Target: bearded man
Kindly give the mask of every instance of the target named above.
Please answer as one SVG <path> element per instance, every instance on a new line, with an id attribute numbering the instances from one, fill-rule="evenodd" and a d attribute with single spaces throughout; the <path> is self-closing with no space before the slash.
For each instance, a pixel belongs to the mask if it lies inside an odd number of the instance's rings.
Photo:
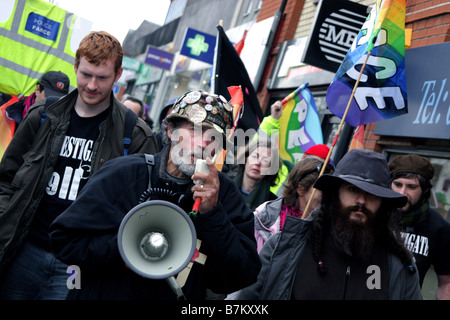
<path id="1" fill-rule="evenodd" d="M 352 149 L 340 160 L 333 175 L 325 174 L 318 179 L 314 187 L 322 192 L 321 205 L 304 220 L 291 216 L 287 217 L 283 230 L 269 239 L 260 252 L 262 267 L 256 283 L 242 290 L 237 299 L 277 300 L 281 299 L 316 300 L 329 299 L 384 300 L 421 299 L 418 274 L 411 255 L 403 245 L 399 234 L 394 228 L 392 223 L 395 208 L 402 207 L 406 201 L 405 197 L 389 188 L 390 179 L 387 161 L 381 154 L 364 150 Z"/>
<path id="2" fill-rule="evenodd" d="M 80 288 L 69 293 L 68 299 L 120 299 L 175 300 L 177 296 L 167 281 L 144 278 L 127 265 L 120 255 L 118 244 L 118 231 L 124 216 L 139 204 L 151 200 L 163 200 L 176 205 L 190 215 L 201 245 L 198 250 L 207 259 L 202 261 L 195 260 L 184 283 L 179 284 L 186 300 L 205 300 L 208 294 L 227 294 L 245 287 L 255 282 L 260 266 L 254 235 L 254 218 L 236 186 L 226 175 L 218 171 L 211 160 L 221 150 L 227 129 L 232 125 L 232 107 L 223 97 L 200 91 L 192 91 L 184 94 L 175 102 L 172 113 L 165 118 L 164 149 L 154 156 L 153 163 L 144 154 L 124 157 L 109 162 L 93 177 L 74 204 L 51 225 L 51 241 L 59 258 L 69 264 L 78 265 L 82 273 Z M 195 172 L 196 160 L 205 159 L 210 172 Z M 198 210 L 193 210 L 194 201 L 198 198 L 202 198 Z"/>

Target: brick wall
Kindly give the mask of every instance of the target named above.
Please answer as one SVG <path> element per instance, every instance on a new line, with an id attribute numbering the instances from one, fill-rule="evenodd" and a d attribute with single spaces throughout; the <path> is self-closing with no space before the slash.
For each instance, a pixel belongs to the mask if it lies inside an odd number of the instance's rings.
<path id="1" fill-rule="evenodd" d="M 418 47 L 447 42 L 450 41 L 450 2 L 447 0 L 408 0 L 406 3 L 406 16 L 405 27 L 412 29 L 411 48 Z"/>
<path id="2" fill-rule="evenodd" d="M 280 46 L 284 42 L 295 38 L 296 31 L 305 1 L 306 0 L 288 0 L 285 7 L 283 15 L 280 22 L 281 27 L 279 28 L 278 33 L 275 38 L 273 46 L 266 63 L 264 72 L 258 89 L 257 89 L 259 101 L 264 113 L 268 103 L 270 95 L 266 87 L 267 82 L 272 72 Z M 274 16 L 279 9 L 282 2 L 281 0 L 264 0 L 257 20 L 260 21 Z"/>

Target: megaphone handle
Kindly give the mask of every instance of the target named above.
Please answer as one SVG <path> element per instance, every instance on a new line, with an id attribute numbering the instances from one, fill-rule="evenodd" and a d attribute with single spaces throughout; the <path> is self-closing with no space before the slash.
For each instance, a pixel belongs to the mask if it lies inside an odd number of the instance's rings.
<path id="1" fill-rule="evenodd" d="M 177 299 L 180 300 L 185 300 L 185 297 L 179 284 L 176 280 L 174 276 L 172 276 L 166 279 L 166 280 L 173 291 L 177 296 Z"/>
<path id="2" fill-rule="evenodd" d="M 192 210 L 189 214 L 190 215 L 196 216 L 199 210 L 199 207 L 201 202 L 201 198 L 197 198 L 194 203 Z"/>

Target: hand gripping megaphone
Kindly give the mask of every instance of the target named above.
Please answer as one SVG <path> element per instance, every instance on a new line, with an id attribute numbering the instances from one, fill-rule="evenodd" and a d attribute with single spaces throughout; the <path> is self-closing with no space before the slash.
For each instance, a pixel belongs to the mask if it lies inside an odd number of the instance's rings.
<path id="1" fill-rule="evenodd" d="M 152 200 L 140 204 L 131 209 L 122 220 L 118 233 L 118 244 L 120 255 L 128 267 L 136 273 L 146 278 L 155 279 L 166 279 L 178 298 L 184 297 L 181 289 L 174 276 L 184 269 L 191 260 L 195 252 L 197 239 L 195 228 L 189 216 L 178 205 L 162 200 Z"/>

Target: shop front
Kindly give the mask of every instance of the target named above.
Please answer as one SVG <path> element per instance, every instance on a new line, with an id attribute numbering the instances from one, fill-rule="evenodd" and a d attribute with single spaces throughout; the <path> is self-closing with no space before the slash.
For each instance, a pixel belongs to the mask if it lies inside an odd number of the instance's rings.
<path id="1" fill-rule="evenodd" d="M 450 52 L 450 42 L 446 43 L 410 49 L 406 50 L 406 72 L 408 103 L 408 113 L 394 118 L 377 123 L 374 133 L 379 136 L 378 144 L 382 146 L 388 160 L 399 154 L 415 153 L 428 158 L 433 165 L 435 170 L 433 182 L 435 196 L 432 200 L 432 205 L 450 222 L 450 197 L 450 100 L 449 96 L 450 86 L 449 76 L 450 72 L 450 66 L 446 63 L 439 63 L 447 60 Z"/>
<path id="2" fill-rule="evenodd" d="M 375 150 L 385 155 L 388 162 L 400 154 L 416 154 L 428 158 L 436 171 L 432 180 L 433 190 L 429 205 L 441 214 L 444 219 L 450 222 L 450 99 L 449 95 L 450 87 L 450 66 L 446 62 L 450 53 L 450 42 L 446 43 L 409 49 L 405 53 L 408 113 L 391 119 L 378 122 L 369 126 L 375 127 L 372 135 L 366 136 L 365 147 L 369 148 L 368 139 L 375 140 Z M 304 64 L 298 59 L 299 55 L 304 48 L 305 39 L 295 39 L 282 44 L 280 48 L 279 56 L 274 68 L 269 88 L 270 96 L 270 104 L 277 100 L 282 99 L 300 85 L 306 82 L 314 97 L 321 121 L 324 143 L 330 146 L 341 120 L 328 110 L 325 99 L 327 89 L 334 77 L 333 73 L 319 68 Z M 426 275 L 422 291 L 424 299 L 436 299 L 437 278 L 432 267 Z M 347 151 L 351 140 L 354 128 L 346 124 L 335 148 L 341 144 L 341 155 L 332 154 L 333 163 L 337 163 L 342 155 Z M 270 107 L 266 111 L 270 113 Z"/>

